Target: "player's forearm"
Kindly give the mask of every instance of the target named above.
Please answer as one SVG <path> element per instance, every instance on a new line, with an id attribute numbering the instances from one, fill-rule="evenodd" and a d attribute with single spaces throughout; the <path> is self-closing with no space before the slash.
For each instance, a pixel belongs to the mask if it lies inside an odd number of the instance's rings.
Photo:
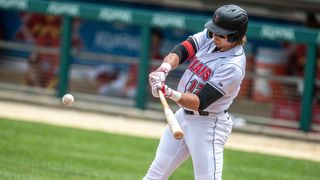
<path id="1" fill-rule="evenodd" d="M 176 90 L 174 90 L 168 87 L 167 85 L 158 83 L 160 84 L 156 84 L 156 88 L 161 90 L 165 96 L 166 97 L 167 97 L 174 101 L 186 109 L 198 111 L 200 106 L 200 101 L 198 96 L 194 94 L 190 93 L 182 93 Z"/>
<path id="2" fill-rule="evenodd" d="M 179 58 L 177 54 L 173 53 L 170 53 L 164 58 L 163 63 L 167 63 L 171 65 L 172 69 L 175 69 L 179 64 Z"/>
<path id="3" fill-rule="evenodd" d="M 166 77 L 169 73 L 172 70 L 178 66 L 179 62 L 179 57 L 174 53 L 169 53 L 164 59 L 162 63 L 158 69 L 153 72 L 149 74 L 149 82 L 152 87 L 156 82 L 161 82 L 163 83 L 165 81 Z"/>
<path id="4" fill-rule="evenodd" d="M 200 103 L 198 96 L 194 94 L 190 93 L 182 93 L 181 96 L 180 100 L 177 103 L 181 105 L 182 106 L 187 109 L 192 110 L 198 111 Z"/>

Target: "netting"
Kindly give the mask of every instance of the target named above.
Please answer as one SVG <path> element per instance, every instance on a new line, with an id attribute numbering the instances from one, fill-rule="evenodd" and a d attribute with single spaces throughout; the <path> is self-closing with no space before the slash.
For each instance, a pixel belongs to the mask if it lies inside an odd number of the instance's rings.
<path id="1" fill-rule="evenodd" d="M 297 129 L 301 115 L 301 102 L 304 85 L 303 77 L 304 73 L 305 48 L 298 44 L 290 44 L 286 43 L 270 46 L 269 42 L 261 41 L 266 44 L 260 44 L 250 40 L 245 48 L 247 56 L 247 71 L 238 96 L 229 111 L 236 116 L 242 117 L 255 123 L 262 123 L 274 126 L 282 126 Z M 127 55 L 134 52 L 127 51 L 125 56 L 118 53 L 115 49 L 114 54 L 103 51 L 95 46 L 106 48 L 110 46 L 108 40 L 122 40 L 131 37 L 124 32 L 119 34 L 114 37 L 108 32 L 96 31 L 93 40 L 96 44 L 90 48 L 86 48 L 86 39 L 77 33 L 85 30 L 78 19 L 73 21 L 72 48 L 70 63 L 69 86 L 69 92 L 87 94 L 97 101 L 106 98 L 116 98 L 130 100 L 132 107 L 136 98 L 139 69 L 139 55 Z M 59 53 L 61 30 L 61 17 L 53 16 L 22 14 L 26 24 L 13 33 L 13 39 L 0 40 L 0 83 L 6 83 L 38 88 L 56 90 L 59 84 L 58 78 L 59 74 L 60 53 Z M 320 124 L 320 96 L 319 69 L 315 83 L 314 100 L 312 111 L 313 123 Z M 167 84 L 175 89 L 186 66 L 182 66 L 170 73 L 167 79 Z M 160 65 L 161 59 L 170 49 L 163 49 L 161 54 L 151 53 L 149 73 Z M 148 103 L 158 103 L 158 99 L 152 98 L 150 88 L 147 84 L 146 89 Z M 132 27 L 116 24 L 114 28 L 120 32 Z M 103 23 L 89 22 L 89 27 L 92 25 L 106 27 Z M 164 43 L 172 47 L 177 42 L 172 42 L 167 39 Z M 131 45 L 126 48 L 140 49 L 137 45 Z M 131 43 L 136 41 L 138 36 L 126 42 Z M 28 27 L 28 32 L 24 29 Z"/>

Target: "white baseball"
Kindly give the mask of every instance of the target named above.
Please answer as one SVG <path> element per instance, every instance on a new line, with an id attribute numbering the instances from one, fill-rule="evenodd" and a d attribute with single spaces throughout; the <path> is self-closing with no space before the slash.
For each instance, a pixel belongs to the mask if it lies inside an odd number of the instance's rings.
<path id="1" fill-rule="evenodd" d="M 65 94 L 62 98 L 62 103 L 65 105 L 70 105 L 74 103 L 74 99 L 73 95 L 69 94 Z"/>

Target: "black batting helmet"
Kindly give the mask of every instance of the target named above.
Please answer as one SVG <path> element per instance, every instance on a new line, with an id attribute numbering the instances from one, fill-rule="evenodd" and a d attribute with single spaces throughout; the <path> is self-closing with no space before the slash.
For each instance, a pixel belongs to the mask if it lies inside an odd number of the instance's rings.
<path id="1" fill-rule="evenodd" d="M 211 32 L 218 35 L 228 35 L 228 41 L 231 42 L 236 42 L 242 39 L 242 38 L 245 34 L 247 29 L 248 20 L 248 16 L 246 11 L 240 7 L 236 5 L 225 5 L 220 7 L 215 11 L 213 16 L 212 19 L 205 24 L 205 27 Z"/>

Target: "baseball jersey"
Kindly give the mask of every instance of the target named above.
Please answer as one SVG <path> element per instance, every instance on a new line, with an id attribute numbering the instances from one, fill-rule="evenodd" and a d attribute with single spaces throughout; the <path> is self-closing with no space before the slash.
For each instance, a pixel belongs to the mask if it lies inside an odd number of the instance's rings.
<path id="1" fill-rule="evenodd" d="M 189 59 L 189 64 L 186 70 L 180 79 L 177 90 L 180 92 L 189 92 L 194 94 L 198 94 L 204 86 L 208 83 L 219 92 L 224 95 L 203 110 L 214 113 L 219 113 L 228 109 L 239 92 L 241 83 L 245 75 L 246 57 L 242 45 L 239 45 L 231 49 L 222 52 L 213 50 L 216 48 L 213 38 L 209 38 L 207 28 L 202 31 L 189 37 L 194 41 L 196 46 L 195 55 Z"/>

